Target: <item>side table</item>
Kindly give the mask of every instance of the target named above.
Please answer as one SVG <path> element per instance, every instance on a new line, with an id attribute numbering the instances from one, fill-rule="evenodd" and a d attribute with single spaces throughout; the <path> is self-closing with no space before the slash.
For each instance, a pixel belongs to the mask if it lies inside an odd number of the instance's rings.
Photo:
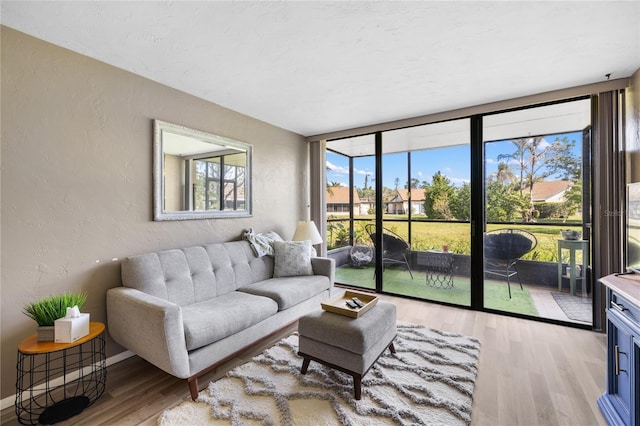
<path id="1" fill-rule="evenodd" d="M 90 334 L 72 343 L 38 342 L 36 333 L 22 341 L 18 347 L 18 354 L 15 411 L 20 423 L 29 425 L 36 424 L 53 424 L 78 414 L 98 399 L 106 388 L 106 373 L 105 340 L 104 336 L 105 324 L 98 322 L 90 322 Z"/>
<path id="2" fill-rule="evenodd" d="M 581 279 L 582 285 L 582 297 L 587 297 L 587 292 L 586 285 L 587 269 L 589 262 L 589 249 L 587 240 L 572 240 L 560 239 L 558 242 L 558 290 L 562 291 L 562 280 L 563 276 L 562 271 L 563 266 L 562 255 L 562 250 L 565 249 L 569 250 L 569 265 L 566 277 L 569 277 L 571 295 L 576 295 L 576 281 Z M 581 250 L 582 254 L 582 259 L 581 276 L 578 275 L 576 267 L 576 250 Z"/>
<path id="3" fill-rule="evenodd" d="M 448 289 L 453 288 L 453 253 L 439 250 L 428 250 L 423 252 L 418 252 L 418 263 L 426 266 L 426 284 L 435 287 L 439 287 Z"/>

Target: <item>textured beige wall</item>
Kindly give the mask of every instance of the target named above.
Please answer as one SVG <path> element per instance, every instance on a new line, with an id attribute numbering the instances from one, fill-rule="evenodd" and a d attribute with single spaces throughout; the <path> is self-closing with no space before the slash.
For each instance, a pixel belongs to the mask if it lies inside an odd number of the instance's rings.
<path id="1" fill-rule="evenodd" d="M 106 321 L 105 294 L 107 289 L 120 285 L 119 260 L 129 255 L 169 248 L 239 239 L 243 230 L 252 227 L 258 231 L 275 230 L 290 239 L 297 220 L 304 219 L 306 192 L 306 145 L 302 137 L 89 58 L 41 41 L 3 26 L 1 36 L 1 196 L 1 398 L 15 393 L 16 347 L 22 339 L 35 332 L 36 324 L 20 312 L 23 304 L 45 295 L 66 291 L 88 291 L 89 299 L 84 309 L 94 321 Z M 254 145 L 253 181 L 254 195 L 254 218 L 168 222 L 152 222 L 152 122 L 155 118 L 234 138 Z M 124 350 L 109 339 L 107 343 L 107 357 Z"/>
<path id="2" fill-rule="evenodd" d="M 627 182 L 640 182 L 640 69 L 638 69 L 631 78 L 630 86 L 626 91 L 626 107 L 627 111 L 625 135 L 626 139 L 626 148 L 629 153 L 627 167 Z"/>

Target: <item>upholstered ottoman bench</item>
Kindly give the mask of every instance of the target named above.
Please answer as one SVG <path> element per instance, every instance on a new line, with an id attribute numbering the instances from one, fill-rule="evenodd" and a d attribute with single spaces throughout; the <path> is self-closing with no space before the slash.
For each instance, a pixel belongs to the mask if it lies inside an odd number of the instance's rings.
<path id="1" fill-rule="evenodd" d="M 306 374 L 310 361 L 313 360 L 351 375 L 354 382 L 354 395 L 356 400 L 361 399 L 361 383 L 363 377 L 379 357 L 389 348 L 391 352 L 395 353 L 393 342 L 396 335 L 396 308 L 394 304 L 380 301 L 357 319 L 338 314 L 321 310 L 315 311 L 300 318 L 298 327 L 299 339 L 299 355 L 304 358 L 301 373 Z"/>

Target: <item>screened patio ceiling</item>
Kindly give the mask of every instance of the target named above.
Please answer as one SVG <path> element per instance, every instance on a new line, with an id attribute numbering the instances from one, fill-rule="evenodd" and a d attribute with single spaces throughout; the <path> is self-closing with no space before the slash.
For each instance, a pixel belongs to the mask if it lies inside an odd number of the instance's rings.
<path id="1" fill-rule="evenodd" d="M 590 108 L 590 99 L 573 101 L 483 116 L 483 136 L 485 141 L 493 141 L 532 136 L 580 131 L 591 124 Z M 423 125 L 383 132 L 382 154 L 387 154 L 463 145 L 469 144 L 470 122 L 468 118 Z M 368 134 L 360 136 L 327 141 L 327 149 L 349 157 L 375 156 L 375 134 Z"/>

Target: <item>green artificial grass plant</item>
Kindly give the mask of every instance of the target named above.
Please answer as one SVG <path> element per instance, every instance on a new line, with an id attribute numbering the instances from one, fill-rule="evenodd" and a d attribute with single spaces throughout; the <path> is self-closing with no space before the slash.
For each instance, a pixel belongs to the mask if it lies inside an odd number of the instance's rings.
<path id="1" fill-rule="evenodd" d="M 76 306 L 80 309 L 85 303 L 88 296 L 84 293 L 64 293 L 62 294 L 54 295 L 43 298 L 35 302 L 30 303 L 24 306 L 23 310 L 24 314 L 36 321 L 39 326 L 53 326 L 56 319 L 66 316 L 66 308 Z"/>

